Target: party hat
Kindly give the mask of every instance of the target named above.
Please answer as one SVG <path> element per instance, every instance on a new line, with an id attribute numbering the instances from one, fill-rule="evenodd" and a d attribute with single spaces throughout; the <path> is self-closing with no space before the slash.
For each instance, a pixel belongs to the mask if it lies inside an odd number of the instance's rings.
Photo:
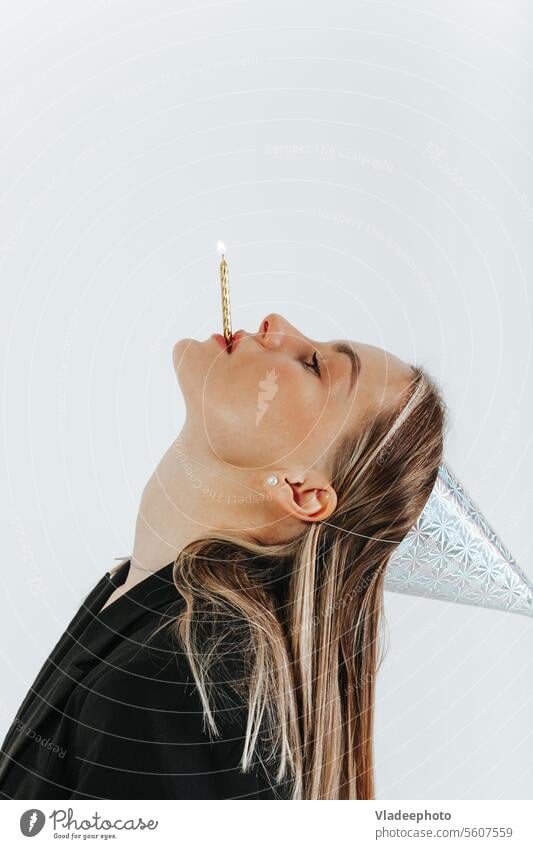
<path id="1" fill-rule="evenodd" d="M 432 493 L 417 521 L 390 557 L 385 575 L 385 589 L 398 592 L 513 612 L 533 616 L 533 585 L 445 463 L 441 463 Z"/>

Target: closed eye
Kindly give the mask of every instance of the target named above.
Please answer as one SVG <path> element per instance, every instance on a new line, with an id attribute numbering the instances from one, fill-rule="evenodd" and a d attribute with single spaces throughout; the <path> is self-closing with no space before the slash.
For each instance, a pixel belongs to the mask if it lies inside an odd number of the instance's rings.
<path id="1" fill-rule="evenodd" d="M 317 353 L 315 350 L 312 356 L 312 362 L 310 363 L 305 361 L 302 363 L 305 368 L 309 368 L 313 370 L 319 378 L 321 376 L 321 372 L 317 357 Z"/>

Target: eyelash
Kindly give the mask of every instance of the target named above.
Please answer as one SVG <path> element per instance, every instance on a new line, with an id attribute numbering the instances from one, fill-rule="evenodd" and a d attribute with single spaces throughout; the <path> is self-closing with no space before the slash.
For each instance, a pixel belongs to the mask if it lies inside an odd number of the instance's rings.
<path id="1" fill-rule="evenodd" d="M 304 361 L 303 363 L 304 367 L 312 369 L 317 375 L 319 378 L 321 375 L 320 367 L 317 358 L 317 351 L 313 351 L 312 362 L 310 363 Z"/>

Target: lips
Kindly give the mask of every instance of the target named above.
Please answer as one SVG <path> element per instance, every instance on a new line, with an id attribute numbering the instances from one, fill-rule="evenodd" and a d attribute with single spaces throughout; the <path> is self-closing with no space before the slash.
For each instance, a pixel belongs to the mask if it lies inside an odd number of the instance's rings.
<path id="1" fill-rule="evenodd" d="M 220 334 L 212 334 L 212 338 L 224 349 L 226 349 L 226 341 L 224 336 Z"/>
<path id="2" fill-rule="evenodd" d="M 219 346 L 228 352 L 233 353 L 240 341 L 244 336 L 248 335 L 244 330 L 240 330 L 233 334 L 232 335 L 232 344 L 231 349 L 228 348 L 225 337 L 221 334 L 212 334 L 212 338 L 216 341 Z"/>
<path id="3" fill-rule="evenodd" d="M 233 334 L 232 335 L 232 353 L 235 351 L 238 345 L 242 338 L 243 338 L 247 335 L 244 330 L 240 330 Z"/>

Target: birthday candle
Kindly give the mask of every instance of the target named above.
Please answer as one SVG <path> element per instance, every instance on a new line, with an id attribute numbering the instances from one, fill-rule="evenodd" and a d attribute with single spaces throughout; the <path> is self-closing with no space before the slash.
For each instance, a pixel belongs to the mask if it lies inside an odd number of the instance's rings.
<path id="1" fill-rule="evenodd" d="M 226 249 L 223 241 L 217 241 L 217 249 L 221 257 L 220 266 L 220 274 L 222 305 L 223 327 L 223 334 L 226 341 L 227 349 L 231 352 L 232 338 L 230 306 L 229 290 L 228 271 L 228 265 L 225 256 Z"/>

